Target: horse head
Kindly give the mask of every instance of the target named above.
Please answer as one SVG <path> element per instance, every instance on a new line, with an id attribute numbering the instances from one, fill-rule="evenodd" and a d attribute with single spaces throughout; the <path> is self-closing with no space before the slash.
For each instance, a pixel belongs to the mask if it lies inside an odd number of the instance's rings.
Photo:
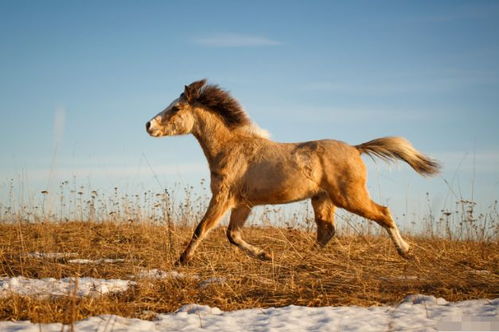
<path id="1" fill-rule="evenodd" d="M 206 80 L 201 80 L 192 83 L 184 88 L 184 92 L 177 98 L 171 102 L 171 104 L 146 123 L 146 130 L 151 136 L 156 137 L 179 135 L 183 135 L 191 133 L 195 120 L 192 112 L 194 103 L 199 96 L 202 88 L 206 84 Z"/>

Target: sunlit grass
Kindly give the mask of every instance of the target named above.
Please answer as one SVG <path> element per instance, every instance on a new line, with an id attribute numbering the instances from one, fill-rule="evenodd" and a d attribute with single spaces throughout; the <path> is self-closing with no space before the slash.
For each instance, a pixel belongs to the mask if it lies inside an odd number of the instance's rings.
<path id="1" fill-rule="evenodd" d="M 305 203 L 296 211 L 283 210 L 279 207 L 267 207 L 261 211 L 242 233 L 246 240 L 263 248 L 274 256 L 272 262 L 262 262 L 249 257 L 229 244 L 225 235 L 225 225 L 215 229 L 200 246 L 191 264 L 177 269 L 173 264 L 191 237 L 193 228 L 203 213 L 208 199 L 206 192 L 197 195 L 188 187 L 180 194 L 166 191 L 157 193 L 148 191 L 138 195 L 122 194 L 118 187 L 108 194 L 63 182 L 49 206 L 48 197 L 51 193 L 40 193 L 39 199 L 30 206 L 1 206 L 0 241 L 0 276 L 38 278 L 85 277 L 127 279 L 135 280 L 137 284 L 125 292 L 90 298 L 78 298 L 71 294 L 64 297 L 40 298 L 12 295 L 0 299 L 0 320 L 29 319 L 38 322 L 68 322 L 103 313 L 150 319 L 158 312 L 171 312 L 188 303 L 205 304 L 227 310 L 295 304 L 310 306 L 395 304 L 409 294 L 422 293 L 442 297 L 449 301 L 498 297 L 499 279 L 498 213 L 494 204 L 487 213 L 475 215 L 473 202 L 459 201 L 454 211 L 442 211 L 440 216 L 421 217 L 422 229 L 406 235 L 414 250 L 415 259 L 407 261 L 399 257 L 387 235 L 376 225 L 348 214 L 337 215 L 338 235 L 324 250 L 315 247 L 315 228 L 312 213 Z M 52 258 L 29 255 L 34 252 L 47 253 L 75 253 L 77 258 L 98 260 L 103 258 L 120 259 L 112 263 L 74 264 L 67 257 Z M 149 269 L 184 272 L 185 278 L 150 279 L 137 277 L 140 272 Z M 201 288 L 201 281 L 217 277 L 218 281 Z"/>

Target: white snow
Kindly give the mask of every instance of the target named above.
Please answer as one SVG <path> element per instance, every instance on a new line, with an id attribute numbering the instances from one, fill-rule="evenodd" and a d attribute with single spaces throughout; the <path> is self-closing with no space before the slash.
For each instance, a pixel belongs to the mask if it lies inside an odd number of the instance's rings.
<path id="1" fill-rule="evenodd" d="M 422 295 L 411 295 L 395 306 L 365 307 L 315 307 L 289 306 L 280 308 L 252 309 L 224 312 L 215 307 L 193 304 L 182 306 L 177 312 L 169 314 L 157 314 L 156 319 L 152 321 L 125 318 L 113 315 L 102 315 L 75 322 L 76 331 L 181 331 L 366 331 L 434 331 L 438 330 L 457 331 L 486 331 L 499 330 L 499 299 L 491 300 L 477 300 L 449 303 L 445 299 Z M 124 291 L 136 282 L 130 280 L 85 278 L 39 279 L 32 279 L 21 277 L 0 277 L 0 299 L 13 293 L 26 296 L 44 297 L 51 296 L 98 296 L 106 293 Z M 44 324 L 35 324 L 27 321 L 0 322 L 0 331 L 12 332 L 17 331 L 69 331 L 71 327 L 60 323 Z M 188 275 L 175 271 L 164 271 L 159 269 L 143 270 L 130 278 L 159 279 L 173 279 L 190 278 L 196 280 L 200 279 L 198 275 Z M 68 262 L 81 264 L 120 263 L 122 259 L 73 259 Z M 29 253 L 34 258 L 56 258 L 73 256 L 75 253 Z M 198 282 L 198 287 L 202 288 L 214 284 L 225 284 L 226 278 L 213 277 Z M 409 276 L 405 279 L 415 279 Z"/>
<path id="2" fill-rule="evenodd" d="M 152 269 L 150 270 L 142 270 L 136 275 L 130 277 L 135 277 L 147 279 L 178 279 L 187 278 L 188 276 L 183 273 L 175 271 L 176 270 L 170 271 L 165 271 L 158 269 Z M 194 276 L 190 278 L 199 278 L 196 276 Z"/>
<path id="3" fill-rule="evenodd" d="M 0 298 L 8 296 L 13 293 L 18 295 L 44 297 L 53 296 L 97 296 L 111 292 L 119 292 L 126 291 L 129 286 L 136 284 L 136 282 L 130 280 L 112 279 L 100 279 L 87 277 L 75 278 L 68 278 L 57 279 L 53 278 L 33 279 L 20 276 L 16 277 L 0 277 Z M 135 275 L 128 276 L 134 279 L 175 279 L 190 278 L 194 280 L 198 280 L 200 276 L 194 275 L 187 275 L 183 273 L 175 271 L 165 271 L 158 269 L 144 270 Z M 225 278 L 220 278 L 214 277 L 203 280 L 198 283 L 198 288 L 204 288 L 212 284 L 223 284 L 226 282 Z M 81 264 L 101 262 L 106 263 L 120 262 L 121 260 L 100 259 L 96 260 L 76 259 L 68 262 Z"/>
<path id="4" fill-rule="evenodd" d="M 129 280 L 111 279 L 99 279 L 86 277 L 80 278 L 68 278 L 56 279 L 52 278 L 32 279 L 20 276 L 18 277 L 0 277 L 0 298 L 8 296 L 13 293 L 28 296 L 70 296 L 74 295 L 79 297 L 86 296 L 97 296 L 111 292 L 118 292 L 125 291 L 131 285 L 135 283 Z"/>
<path id="5" fill-rule="evenodd" d="M 55 252 L 51 253 L 35 252 L 30 252 L 32 253 L 27 253 L 27 256 L 31 258 L 43 259 L 44 258 L 49 259 L 53 259 L 66 258 L 78 256 L 78 253 L 71 253 L 73 252 L 65 253 L 61 253 Z"/>
<path id="6" fill-rule="evenodd" d="M 46 253 L 44 252 L 31 252 L 26 255 L 31 258 L 44 259 L 56 259 L 65 258 L 76 257 L 80 254 L 72 252 L 67 253 L 51 252 Z M 73 259 L 69 259 L 67 263 L 80 264 L 93 264 L 114 263 L 118 263 L 126 261 L 123 259 L 100 258 L 98 259 L 83 259 L 75 258 Z"/>
<path id="7" fill-rule="evenodd" d="M 224 312 L 217 308 L 194 304 L 182 306 L 177 312 L 169 314 L 158 314 L 156 319 L 152 321 L 125 318 L 112 315 L 103 315 L 89 318 L 74 323 L 76 331 L 228 331 L 395 331 L 428 331 L 445 330 L 490 331 L 499 329 L 499 319 L 498 315 L 499 299 L 491 300 L 477 300 L 449 303 L 443 299 L 422 295 L 413 295 L 408 297 L 397 306 L 366 307 L 322 307 L 314 308 L 298 306 L 289 306 L 280 308 L 252 309 Z M 71 327 L 60 324 L 35 324 L 25 321 L 19 322 L 0 322 L 0 330 L 5 332 L 22 331 L 50 332 L 69 331 Z"/>
<path id="8" fill-rule="evenodd" d="M 91 259 L 74 259 L 68 260 L 68 263 L 77 264 L 94 264 L 113 263 L 120 263 L 126 261 L 123 259 L 116 259 L 104 258 L 101 258 L 93 260 Z"/>

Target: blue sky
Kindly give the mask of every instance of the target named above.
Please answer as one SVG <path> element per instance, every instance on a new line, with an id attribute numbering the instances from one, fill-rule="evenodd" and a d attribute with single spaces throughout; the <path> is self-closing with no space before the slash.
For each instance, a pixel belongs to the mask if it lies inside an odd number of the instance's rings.
<path id="1" fill-rule="evenodd" d="M 184 84 L 204 77 L 229 90 L 244 106 L 253 120 L 271 132 L 273 140 L 287 142 L 332 138 L 356 144 L 381 136 L 403 135 L 419 149 L 442 161 L 444 168 L 440 177 L 423 179 L 404 164 L 388 166 L 382 162 L 371 163 L 368 159 L 371 196 L 381 203 L 391 205 L 396 215 L 424 212 L 427 208 L 426 193 L 430 192 L 430 206 L 437 211 L 462 198 L 476 200 L 484 209 L 499 197 L 499 3 L 492 1 L 348 1 L 4 1 L 0 1 L 0 180 L 1 200 L 7 200 L 10 178 L 24 188 L 23 195 L 37 196 L 40 191 L 75 177 L 81 183 L 96 189 L 108 190 L 116 186 L 131 192 L 161 188 L 152 174 L 157 174 L 161 186 L 170 186 L 176 182 L 195 185 L 209 174 L 201 150 L 192 136 L 154 139 L 145 134 L 144 123 L 179 95 Z"/>

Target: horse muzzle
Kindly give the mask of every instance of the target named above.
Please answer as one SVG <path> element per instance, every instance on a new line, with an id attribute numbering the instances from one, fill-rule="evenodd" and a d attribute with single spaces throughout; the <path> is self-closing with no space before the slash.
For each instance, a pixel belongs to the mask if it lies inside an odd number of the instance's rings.
<path id="1" fill-rule="evenodd" d="M 146 130 L 146 131 L 150 136 L 157 137 L 161 136 L 161 130 L 158 128 L 157 128 L 155 119 L 149 121 L 145 124 Z"/>

